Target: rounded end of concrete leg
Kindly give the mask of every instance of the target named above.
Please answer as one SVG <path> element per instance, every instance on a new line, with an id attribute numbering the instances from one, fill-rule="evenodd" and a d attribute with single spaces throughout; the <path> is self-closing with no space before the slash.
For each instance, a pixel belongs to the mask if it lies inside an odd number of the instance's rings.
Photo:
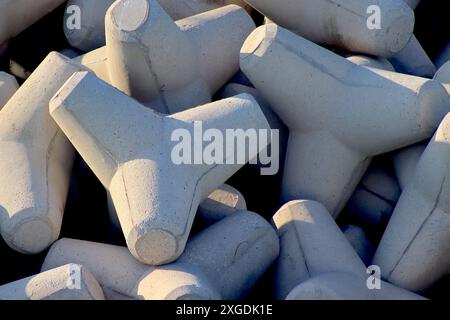
<path id="1" fill-rule="evenodd" d="M 402 50 L 408 43 L 412 35 L 413 35 L 415 20 L 413 11 L 408 7 L 405 4 L 403 10 L 399 10 L 398 14 L 394 15 L 390 23 L 388 21 L 385 37 L 385 49 L 387 52 L 386 56 L 388 57 L 393 56 Z"/>
<path id="2" fill-rule="evenodd" d="M 435 131 L 445 116 L 450 110 L 450 106 L 447 92 L 443 86 L 438 82 L 434 80 L 429 80 L 424 83 L 419 89 L 417 93 L 420 106 L 422 123 L 425 124 L 422 128 L 422 130 L 427 131 L 431 134 Z"/>
<path id="3" fill-rule="evenodd" d="M 52 228 L 47 221 L 39 218 L 35 218 L 33 219 L 27 220 L 15 226 L 15 230 L 10 239 L 6 241 L 14 250 L 26 254 L 37 254 L 49 247 L 56 239 L 54 236 Z"/>
<path id="4" fill-rule="evenodd" d="M 262 56 L 267 50 L 270 45 L 275 37 L 278 31 L 278 26 L 274 24 L 268 24 L 259 27 L 252 32 L 248 37 L 244 43 L 241 49 L 240 56 L 240 61 L 241 69 L 245 70 L 249 68 L 258 61 L 258 58 Z"/>
<path id="5" fill-rule="evenodd" d="M 149 4 L 147 0 L 121 0 L 115 2 L 110 8 L 107 14 L 117 29 L 128 32 L 134 31 L 138 29 L 146 22 L 149 15 L 150 9 Z"/>
<path id="6" fill-rule="evenodd" d="M 165 230 L 159 229 L 153 229 L 146 231 L 144 235 L 135 227 L 130 233 L 127 242 L 131 252 L 138 260 L 146 264 L 153 265 L 160 265 L 169 263 L 175 260 L 179 257 L 178 242 L 177 237 Z"/>

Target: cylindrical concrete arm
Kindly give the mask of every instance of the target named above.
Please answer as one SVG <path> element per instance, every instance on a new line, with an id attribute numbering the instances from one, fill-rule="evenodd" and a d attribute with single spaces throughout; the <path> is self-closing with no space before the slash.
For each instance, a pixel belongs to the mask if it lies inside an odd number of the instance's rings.
<path id="1" fill-rule="evenodd" d="M 309 278 L 326 272 L 337 271 L 347 272 L 361 276 L 365 273 L 365 266 L 329 213 L 323 205 L 315 201 L 304 200 L 300 201 L 292 201 L 283 206 L 273 217 L 273 223 L 278 231 L 278 235 L 280 239 L 280 256 L 277 263 L 275 283 L 277 287 L 275 292 L 278 298 L 284 299 L 293 288 Z"/>
<path id="2" fill-rule="evenodd" d="M 241 211 L 223 219 L 192 238 L 189 242 L 184 253 L 178 262 L 198 266 L 219 291 L 224 299 L 231 300 L 243 298 L 277 257 L 279 253 L 279 242 L 275 231 L 271 225 L 255 212 Z"/>
<path id="3" fill-rule="evenodd" d="M 105 299 L 101 288 L 94 276 L 83 266 L 70 263 L 41 273 L 34 276 L 29 277 L 0 286 L 0 300 L 103 300 Z"/>
<path id="4" fill-rule="evenodd" d="M 191 39 L 196 49 L 196 53 L 201 61 L 199 65 L 201 70 L 201 75 L 208 85 L 212 94 L 218 91 L 223 85 L 227 81 L 239 70 L 239 52 L 248 35 L 255 29 L 255 24 L 249 14 L 241 7 L 234 5 L 230 5 L 224 7 L 178 21 L 176 23 L 179 27 L 181 31 L 185 32 Z"/>
<path id="5" fill-rule="evenodd" d="M 0 230 L 6 242 L 14 249 L 24 253 L 37 253 L 45 249 L 58 238 L 68 190 L 71 170 L 74 155 L 73 148 L 67 139 L 48 113 L 48 105 L 51 98 L 70 76 L 75 72 L 83 70 L 82 66 L 57 53 L 50 53 L 47 57 L 20 88 L 1 111 L 0 116 L 0 181 Z"/>
<path id="6" fill-rule="evenodd" d="M 450 199 L 450 164 L 449 160 L 450 154 L 450 116 L 447 115 L 425 150 L 418 163 L 413 177 L 404 190 L 393 213 L 376 253 L 373 262 L 381 267 L 383 278 L 396 285 L 415 291 L 420 291 L 426 289 L 449 272 L 450 262 L 449 246 L 450 240 L 450 221 L 449 217 Z"/>
<path id="7" fill-rule="evenodd" d="M 392 56 L 401 50 L 407 43 L 412 34 L 414 26 L 414 13 L 404 2 L 396 0 L 300 0 L 296 1 L 288 0 L 247 0 L 245 1 L 276 23 L 316 43 L 336 46 L 351 51 L 365 53 L 377 56 L 386 57 Z M 375 15 L 381 19 L 381 23 L 370 29 L 371 16 Z"/>

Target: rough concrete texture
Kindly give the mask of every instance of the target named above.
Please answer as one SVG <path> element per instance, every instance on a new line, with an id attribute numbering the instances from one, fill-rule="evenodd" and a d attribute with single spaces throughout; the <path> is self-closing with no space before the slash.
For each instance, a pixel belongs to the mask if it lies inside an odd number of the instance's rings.
<path id="1" fill-rule="evenodd" d="M 17 90 L 19 86 L 15 77 L 5 72 L 1 71 L 0 72 L 0 111 L 3 107 L 13 95 Z"/>
<path id="2" fill-rule="evenodd" d="M 393 57 L 390 60 L 397 72 L 404 73 L 421 77 L 432 78 L 436 71 L 436 68 L 431 60 L 420 44 L 414 34 L 410 39 L 406 46 L 398 53 Z"/>
<path id="3" fill-rule="evenodd" d="M 68 264 L 41 273 L 33 276 L 0 286 L 0 300 L 104 300 L 104 296 L 101 288 L 94 276 L 83 266 L 74 264 Z"/>
<path id="4" fill-rule="evenodd" d="M 172 140 L 172 135 L 175 130 L 183 129 L 193 137 L 195 129 L 194 121 L 201 121 L 203 129 L 216 128 L 224 137 L 226 129 L 261 129 L 270 130 L 269 125 L 256 101 L 250 95 L 242 95 L 194 108 L 172 116 L 165 117 L 146 108 L 134 100 L 99 79 L 91 73 L 81 72 L 74 75 L 61 89 L 50 102 L 50 112 L 52 116 L 87 163 L 111 194 L 130 251 L 140 261 L 150 264 L 157 265 L 174 261 L 183 251 L 199 203 L 243 166 L 243 164 L 226 164 L 226 154 L 222 154 L 218 162 L 223 164 L 175 164 L 172 159 L 173 149 L 177 146 Z M 257 156 L 257 152 L 244 143 L 235 144 L 235 155 L 237 148 L 245 151 L 247 161 Z"/>
<path id="5" fill-rule="evenodd" d="M 121 0 L 115 2 L 108 10 L 105 18 L 106 30 L 106 49 L 109 74 L 112 85 L 143 103 L 163 113 L 170 114 L 188 109 L 211 101 L 211 97 L 239 68 L 239 51 L 246 38 L 255 27 L 253 20 L 242 7 L 231 5 L 174 22 L 160 6 L 156 0 L 135 0 L 131 2 Z"/>
<path id="6" fill-rule="evenodd" d="M 412 179 L 418 162 L 426 147 L 429 142 L 423 142 L 402 149 L 395 152 L 391 155 L 392 162 L 397 180 L 401 189 L 404 190 L 406 186 Z"/>
<path id="7" fill-rule="evenodd" d="M 285 300 L 426 300 L 425 298 L 411 292 L 382 281 L 380 289 L 369 290 L 366 281 L 367 279 L 359 277 L 349 273 L 339 272 L 330 272 L 312 278 L 302 283 L 292 290 Z"/>
<path id="8" fill-rule="evenodd" d="M 276 263 L 275 276 L 275 295 L 277 299 L 284 299 L 294 287 L 310 278 L 327 272 L 338 271 L 353 273 L 361 276 L 365 274 L 366 267 L 324 206 L 318 202 L 306 200 L 296 200 L 286 204 L 273 216 L 273 223 L 277 230 L 280 241 L 280 255 Z"/>
<path id="9" fill-rule="evenodd" d="M 153 300 L 202 299 L 234 299 L 241 298 L 246 295 L 260 277 L 277 257 L 279 252 L 278 238 L 273 228 L 260 216 L 252 212 L 242 211 L 225 218 L 191 238 L 183 255 L 174 263 L 163 266 L 153 267 L 145 265 L 134 259 L 126 248 L 104 244 L 68 239 L 61 239 L 54 244 L 48 254 L 43 265 L 43 271 L 65 264 L 67 260 L 82 263 L 90 269 L 104 288 L 132 298 Z"/>
<path id="10" fill-rule="evenodd" d="M 360 227 L 355 225 L 346 224 L 340 226 L 340 228 L 351 245 L 361 259 L 366 265 L 370 265 L 374 252 L 374 248 L 371 242 L 367 236 L 364 230 Z"/>
<path id="11" fill-rule="evenodd" d="M 414 26 L 414 12 L 403 2 L 396 0 L 349 0 L 301 0 L 297 1 L 287 0 L 245 0 L 253 7 L 274 22 L 318 44 L 335 46 L 350 51 L 364 53 L 382 57 L 391 57 L 403 49 L 411 37 Z M 368 29 L 366 20 L 371 16 L 366 12 L 371 5 L 378 5 L 381 11 L 382 23 L 379 29 Z"/>
<path id="12" fill-rule="evenodd" d="M 64 32 L 69 43 L 74 47 L 84 51 L 90 51 L 96 49 L 105 45 L 105 16 L 108 9 L 116 0 L 68 0 L 64 18 Z M 246 3 L 242 0 L 163 0 L 157 0 L 161 6 L 172 19 L 177 20 L 181 19 L 224 6 L 230 4 L 236 4 L 244 7 Z M 72 20 L 74 16 L 74 11 L 73 6 L 80 8 L 80 12 L 83 16 L 80 22 L 80 29 L 71 27 Z"/>
<path id="13" fill-rule="evenodd" d="M 391 151 L 425 139 L 431 136 L 449 109 L 448 93 L 437 81 L 371 68 L 361 67 L 333 53 L 274 24 L 260 26 L 247 39 L 241 51 L 241 68 L 261 94 L 290 129 L 290 134 L 283 179 L 282 194 L 284 201 L 305 198 L 321 201 L 335 218 L 341 211 L 367 168 L 372 156 Z M 306 73 L 309 81 L 303 80 Z"/>
<path id="14" fill-rule="evenodd" d="M 392 283 L 414 291 L 424 290 L 449 272 L 450 261 L 449 247 L 450 237 L 450 224 L 449 211 L 450 187 L 448 173 L 450 168 L 449 155 L 449 148 L 450 116 L 447 115 L 421 157 L 417 165 L 414 176 L 404 189 L 376 252 L 373 263 L 381 267 L 383 278 Z"/>
<path id="15" fill-rule="evenodd" d="M 19 252 L 30 254 L 37 253 L 47 248 L 59 235 L 68 189 L 74 152 L 73 148 L 65 136 L 50 116 L 48 110 L 48 104 L 52 97 L 72 74 L 84 68 L 63 56 L 55 52 L 49 54 L 46 58 L 14 95 L 0 112 L 0 184 L 0 232 L 8 245 Z"/>
<path id="16" fill-rule="evenodd" d="M 245 200 L 242 194 L 234 188 L 226 184 L 225 184 L 212 192 L 206 199 L 201 202 L 196 213 L 196 217 L 208 224 L 214 223 L 222 219 L 239 211 L 246 210 L 247 208 Z M 111 221 L 116 228 L 120 230 L 120 223 L 110 194 L 108 191 L 107 196 L 108 211 Z"/>
<path id="17" fill-rule="evenodd" d="M 0 46 L 7 41 L 14 37 L 37 21 L 45 15 L 53 10 L 66 1 L 64 0 L 4 0 L 0 2 Z"/>
<path id="18" fill-rule="evenodd" d="M 379 166 L 373 165 L 368 169 L 355 191 L 350 198 L 348 202 L 345 210 L 350 218 L 364 223 L 364 225 L 377 226 L 385 226 L 389 220 L 394 209 L 401 192 L 399 185 L 396 179 Z"/>
<path id="19" fill-rule="evenodd" d="M 206 223 L 211 224 L 236 213 L 236 212 L 246 210 L 247 208 L 246 202 L 243 195 L 236 189 L 229 185 L 225 184 L 212 192 L 205 200 L 200 203 L 197 213 L 197 217 Z"/>

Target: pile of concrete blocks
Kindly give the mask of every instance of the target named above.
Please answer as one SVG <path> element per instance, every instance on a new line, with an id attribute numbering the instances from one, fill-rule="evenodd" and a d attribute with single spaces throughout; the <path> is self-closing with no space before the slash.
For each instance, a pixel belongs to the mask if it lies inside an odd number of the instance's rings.
<path id="1" fill-rule="evenodd" d="M 449 36 L 439 55 L 431 57 L 418 39 L 414 9 L 421 10 L 420 0 L 275 0 L 5 0 L 0 3 L 0 256 L 0 300 L 244 300 L 250 298 L 269 298 L 279 300 L 422 300 L 434 297 L 433 287 L 444 282 L 450 266 L 450 75 Z M 54 36 L 62 46 L 47 49 L 38 66 L 23 68 L 15 57 L 23 35 L 47 19 L 54 29 Z"/>

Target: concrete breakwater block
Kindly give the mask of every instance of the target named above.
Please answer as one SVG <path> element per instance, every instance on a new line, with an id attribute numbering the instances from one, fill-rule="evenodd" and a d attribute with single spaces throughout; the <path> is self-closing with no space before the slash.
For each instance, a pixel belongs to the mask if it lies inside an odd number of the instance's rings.
<path id="1" fill-rule="evenodd" d="M 108 9 L 116 0 L 67 0 L 64 18 L 64 33 L 69 43 L 74 47 L 83 51 L 89 51 L 94 50 L 105 45 L 105 16 Z M 245 7 L 246 3 L 242 0 L 171 0 L 157 0 L 161 6 L 172 19 L 177 20 L 181 19 L 230 4 L 236 4 Z M 77 14 L 82 17 L 79 21 L 79 26 L 76 22 Z M 128 0 L 128 4 L 132 3 Z"/>
<path id="2" fill-rule="evenodd" d="M 61 89 L 50 102 L 50 112 L 52 116 L 87 163 L 110 193 L 131 253 L 142 262 L 155 265 L 171 262 L 180 256 L 183 251 L 199 203 L 243 166 L 245 163 L 227 164 L 226 154 L 222 154 L 219 164 L 175 163 L 173 159 L 173 133 L 180 129 L 194 137 L 196 127 L 193 121 L 201 121 L 203 129 L 212 128 L 220 131 L 224 137 L 226 129 L 261 129 L 270 130 L 269 125 L 256 101 L 250 95 L 242 95 L 216 102 L 167 117 L 146 108 L 134 100 L 99 79 L 91 73 L 81 72 L 74 75 Z M 248 147 L 243 141 L 243 145 L 234 144 L 234 148 L 244 148 L 247 161 L 256 157 L 258 151 Z M 268 138 L 262 148 L 266 147 L 270 142 Z"/>
<path id="3" fill-rule="evenodd" d="M 333 1 L 323 0 L 301 0 L 297 1 L 285 0 L 274 1 L 270 0 L 245 0 L 252 6 L 275 23 L 319 44 L 336 46 L 345 50 L 369 54 L 382 57 L 389 57 L 394 55 L 404 48 L 412 34 L 414 26 L 414 13 L 410 7 L 402 1 L 392 0 L 380 0 L 372 1 L 368 0 L 356 1 L 337 0 Z M 383 21 L 382 25 L 378 28 L 370 29 L 368 25 L 370 18 L 368 11 L 372 6 L 376 6 Z"/>
<path id="4" fill-rule="evenodd" d="M 448 273 L 450 260 L 449 256 L 450 228 L 449 209 L 450 187 L 448 175 L 449 169 L 449 144 L 450 116 L 447 115 L 422 155 L 416 167 L 414 175 L 403 191 L 376 252 L 373 263 L 381 267 L 383 278 L 392 283 L 414 291 L 420 291 L 428 288 L 434 283 Z"/>
<path id="5" fill-rule="evenodd" d="M 282 197 L 286 201 L 304 198 L 316 200 L 323 203 L 334 217 L 338 216 L 364 173 L 373 156 L 391 151 L 431 137 L 449 108 L 448 94 L 441 84 L 436 81 L 372 68 L 361 67 L 307 40 L 273 24 L 258 27 L 247 39 L 241 51 L 241 69 L 290 130 L 287 157 L 284 170 Z M 303 78 L 308 74 L 308 82 Z"/>
<path id="6" fill-rule="evenodd" d="M 73 147 L 49 114 L 48 107 L 51 98 L 74 72 L 84 70 L 82 66 L 57 53 L 50 53 L 47 57 L 13 96 L 0 112 L 0 232 L 7 244 L 19 252 L 31 254 L 40 252 L 50 246 L 59 236 L 69 184 L 71 170 L 74 154 Z"/>
<path id="7" fill-rule="evenodd" d="M 76 59 L 104 80 L 150 107 L 160 112 L 169 114 L 185 110 L 211 101 L 212 96 L 239 70 L 239 51 L 246 38 L 255 28 L 254 22 L 244 9 L 235 5 L 226 6 L 174 22 L 155 0 L 137 0 L 130 3 L 124 0 L 115 2 L 109 9 L 105 17 L 106 31 L 106 46 L 95 50 Z M 133 15 L 133 12 L 141 12 L 141 15 Z"/>
<path id="8" fill-rule="evenodd" d="M 41 269 L 46 270 L 65 264 L 69 261 L 81 263 L 90 269 L 103 287 L 129 297 L 137 299 L 160 300 L 195 299 L 234 299 L 243 298 L 277 257 L 279 252 L 279 242 L 275 231 L 270 224 L 257 214 L 246 211 L 242 211 L 223 219 L 190 239 L 182 256 L 174 263 L 162 266 L 152 267 L 141 263 L 134 259 L 127 248 L 91 242 L 69 239 L 61 239 L 52 246 Z"/>
<path id="9" fill-rule="evenodd" d="M 41 273 L 33 276 L 0 286 L 0 300 L 103 300 L 105 299 L 101 288 L 94 276 L 83 266 L 74 264 L 68 264 Z"/>

